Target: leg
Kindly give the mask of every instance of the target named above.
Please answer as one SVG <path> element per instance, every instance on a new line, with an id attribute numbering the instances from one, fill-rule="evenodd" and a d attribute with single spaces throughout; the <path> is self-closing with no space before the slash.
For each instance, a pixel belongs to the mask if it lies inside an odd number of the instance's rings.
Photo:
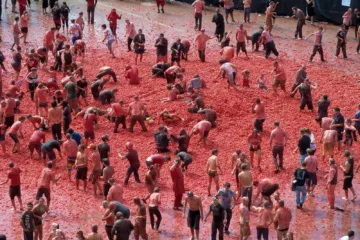
<path id="1" fill-rule="evenodd" d="M 219 232 L 219 240 L 223 240 L 225 238 L 223 237 L 224 231 L 224 224 L 222 223 L 220 223 L 217 228 Z"/>
<path id="2" fill-rule="evenodd" d="M 279 169 L 279 166 L 277 162 L 277 159 L 278 151 L 276 147 L 273 147 L 272 151 L 273 159 L 276 171 L 280 170 Z"/>
<path id="3" fill-rule="evenodd" d="M 237 42 L 236 49 L 236 55 L 237 57 L 240 51 L 241 43 L 239 42 Z"/>
<path id="4" fill-rule="evenodd" d="M 301 205 L 303 205 L 305 201 L 307 193 L 306 191 L 306 187 L 304 186 L 302 186 L 301 190 L 302 196 L 300 202 Z"/>
<path id="5" fill-rule="evenodd" d="M 93 6 L 91 12 L 91 24 L 94 24 L 94 18 L 95 6 Z"/>
<path id="6" fill-rule="evenodd" d="M 299 206 L 300 204 L 300 189 L 297 185 L 296 187 L 295 193 L 296 197 L 296 205 Z"/>
<path id="7" fill-rule="evenodd" d="M 199 32 L 201 30 L 202 26 L 202 14 L 200 14 L 199 17 Z"/>
<path id="8" fill-rule="evenodd" d="M 129 51 L 131 51 L 131 46 L 132 40 L 129 36 L 127 39 L 128 52 Z"/>
<path id="9" fill-rule="evenodd" d="M 280 162 L 279 167 L 282 168 L 283 168 L 283 155 L 284 147 L 280 147 L 279 152 L 279 164 Z"/>
<path id="10" fill-rule="evenodd" d="M 126 171 L 126 176 L 124 181 L 124 185 L 128 185 L 128 182 L 130 177 L 133 172 L 133 169 L 131 165 L 128 167 L 127 173 Z"/>
<path id="11" fill-rule="evenodd" d="M 215 223 L 213 222 L 212 221 L 211 230 L 211 240 L 216 240 L 217 231 L 217 227 Z"/>
<path id="12" fill-rule="evenodd" d="M 210 192 L 211 190 L 212 181 L 212 177 L 210 176 L 209 175 L 208 182 L 208 196 L 211 196 Z"/>
<path id="13" fill-rule="evenodd" d="M 134 132 L 133 131 L 134 126 L 137 121 L 135 117 L 133 115 L 131 118 L 129 129 L 130 132 Z"/>
<path id="14" fill-rule="evenodd" d="M 162 216 L 158 208 L 158 206 L 155 210 L 155 212 L 154 212 L 157 218 L 156 225 L 156 230 L 158 230 L 162 219 Z"/>
<path id="15" fill-rule="evenodd" d="M 150 218 L 151 228 L 154 229 L 154 208 L 150 207 L 149 208 L 149 212 Z"/>
<path id="16" fill-rule="evenodd" d="M 138 172 L 139 167 L 134 167 L 133 171 L 134 173 L 134 177 L 136 182 L 141 183 Z"/>
<path id="17" fill-rule="evenodd" d="M 142 131 L 145 132 L 147 131 L 147 128 L 144 121 L 143 116 L 140 116 L 138 120 L 138 121 L 142 128 Z"/>
<path id="18" fill-rule="evenodd" d="M 342 49 L 343 57 L 346 58 L 347 58 L 346 47 L 346 43 L 343 43 L 342 45 Z"/>
<path id="19" fill-rule="evenodd" d="M 337 58 L 340 53 L 340 46 L 341 48 L 340 43 L 337 43 L 336 50 L 336 54 L 335 54 Z"/>
<path id="20" fill-rule="evenodd" d="M 226 209 L 226 219 L 227 219 L 225 227 L 225 232 L 229 232 L 228 231 L 232 217 L 232 209 L 228 208 L 230 209 Z"/>

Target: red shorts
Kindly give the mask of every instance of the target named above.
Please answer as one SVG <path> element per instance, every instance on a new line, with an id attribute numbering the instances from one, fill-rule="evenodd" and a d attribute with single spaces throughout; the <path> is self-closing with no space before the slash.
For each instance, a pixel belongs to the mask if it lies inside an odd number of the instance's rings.
<path id="1" fill-rule="evenodd" d="M 157 5 L 158 7 L 161 6 L 163 7 L 165 3 L 165 1 L 163 0 L 156 0 Z"/>

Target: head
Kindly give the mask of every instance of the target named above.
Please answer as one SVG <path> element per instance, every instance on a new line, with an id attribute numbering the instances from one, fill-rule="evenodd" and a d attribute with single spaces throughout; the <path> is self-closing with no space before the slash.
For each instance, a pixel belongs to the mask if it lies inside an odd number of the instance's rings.
<path id="1" fill-rule="evenodd" d="M 102 136 L 102 141 L 104 142 L 108 142 L 109 140 L 109 136 L 106 134 Z"/>
<path id="2" fill-rule="evenodd" d="M 84 144 L 80 144 L 78 147 L 78 151 L 82 153 L 83 153 L 85 149 L 85 145 Z"/>
<path id="3" fill-rule="evenodd" d="M 220 59 L 219 62 L 220 65 L 222 65 L 227 62 L 226 60 L 222 59 Z"/>
<path id="4" fill-rule="evenodd" d="M 159 193 L 160 192 L 160 188 L 159 187 L 155 187 L 154 189 L 154 193 Z"/>
<path id="5" fill-rule="evenodd" d="M 71 23 L 75 24 L 73 23 L 75 23 L 75 19 L 71 19 Z"/>
<path id="6" fill-rule="evenodd" d="M 297 12 L 297 7 L 292 7 L 292 10 L 294 14 Z"/>
<path id="7" fill-rule="evenodd" d="M 318 30 L 320 32 L 324 31 L 323 30 L 323 27 L 319 27 Z"/>
<path id="8" fill-rule="evenodd" d="M 15 167 L 14 166 L 14 163 L 13 162 L 9 162 L 8 166 L 11 168 Z"/>
<path id="9" fill-rule="evenodd" d="M 202 35 L 203 34 L 205 33 L 205 29 L 203 27 L 201 30 Z"/>
<path id="10" fill-rule="evenodd" d="M 106 24 L 102 24 L 101 27 L 104 31 L 106 28 Z"/>
<path id="11" fill-rule="evenodd" d="M 279 202 L 279 207 L 282 208 L 285 206 L 284 203 L 283 199 L 282 201 L 281 199 Z"/>
<path id="12" fill-rule="evenodd" d="M 133 149 L 133 143 L 129 141 L 126 143 L 126 149 L 129 150 Z"/>
<path id="13" fill-rule="evenodd" d="M 231 184 L 228 182 L 227 181 L 224 185 L 225 190 L 228 191 L 230 190 Z"/>
<path id="14" fill-rule="evenodd" d="M 314 150 L 310 148 L 307 148 L 306 151 L 308 154 L 309 155 L 313 156 L 314 154 Z"/>
<path id="15" fill-rule="evenodd" d="M 259 182 L 260 181 L 257 180 L 253 181 L 253 186 L 258 187 Z"/>
<path id="16" fill-rule="evenodd" d="M 129 19 L 125 19 L 126 24 L 130 24 L 130 23 Z"/>
<path id="17" fill-rule="evenodd" d="M 51 106 L 52 108 L 56 108 L 57 106 L 57 102 L 56 101 L 52 101 Z"/>
<path id="18" fill-rule="evenodd" d="M 242 31 L 243 27 L 243 25 L 242 22 L 239 26 L 239 30 L 240 28 Z"/>
<path id="19" fill-rule="evenodd" d="M 139 97 L 137 96 L 135 96 L 134 99 L 135 101 L 139 101 Z"/>
<path id="20" fill-rule="evenodd" d="M 260 26 L 259 28 L 259 32 L 262 33 L 264 31 L 264 27 Z"/>
<path id="21" fill-rule="evenodd" d="M 280 194 L 277 190 L 274 194 L 274 199 L 276 200 L 280 200 Z"/>
<path id="22" fill-rule="evenodd" d="M 15 17 L 14 21 L 15 20 L 17 23 L 19 21 L 19 17 Z"/>
<path id="23" fill-rule="evenodd" d="M 340 114 L 340 108 L 339 107 L 335 107 L 333 111 L 334 111 L 334 115 L 336 116 Z"/>
<path id="24" fill-rule="evenodd" d="M 76 236 L 81 239 L 85 239 L 85 237 L 83 231 L 79 230 L 78 232 L 77 230 Z"/>
<path id="25" fill-rule="evenodd" d="M 116 219 L 123 219 L 124 217 L 122 213 L 121 212 L 117 212 L 116 215 Z"/>
<path id="26" fill-rule="evenodd" d="M 217 12 L 215 13 L 220 13 L 220 9 L 218 8 L 217 7 L 215 11 Z"/>
<path id="27" fill-rule="evenodd" d="M 187 197 L 191 199 L 195 196 L 194 195 L 193 192 L 189 191 L 188 193 L 187 191 Z"/>
<path id="28" fill-rule="evenodd" d="M 42 206 L 43 204 L 44 206 L 45 200 L 42 196 L 39 200 L 39 202 Z"/>
<path id="29" fill-rule="evenodd" d="M 307 134 L 306 133 L 306 132 L 305 128 L 301 128 L 300 130 L 300 134 L 303 135 Z"/>
<path id="30" fill-rule="evenodd" d="M 79 15 L 81 18 L 83 16 L 83 12 L 80 12 Z"/>
<path id="31" fill-rule="evenodd" d="M 50 161 L 48 161 L 47 164 L 47 168 L 52 169 L 53 165 L 54 164 Z"/>
<path id="32" fill-rule="evenodd" d="M 264 208 L 267 209 L 271 209 L 272 205 L 270 201 L 265 201 L 264 204 Z"/>
<path id="33" fill-rule="evenodd" d="M 214 206 L 217 206 L 219 203 L 218 197 L 216 196 L 215 195 L 212 199 L 212 202 Z"/>
<path id="34" fill-rule="evenodd" d="M 274 67 L 278 67 L 279 65 L 278 61 L 274 61 L 273 64 Z"/>
<path id="35" fill-rule="evenodd" d="M 74 135 L 74 130 L 71 128 L 69 128 L 67 132 L 68 133 L 72 135 L 73 133 Z"/>
<path id="36" fill-rule="evenodd" d="M 52 225 L 52 230 L 55 231 L 57 230 L 55 229 L 59 229 L 59 224 L 55 223 L 52 223 L 51 227 Z"/>
<path id="37" fill-rule="evenodd" d="M 349 238 L 350 239 L 355 239 L 355 235 L 354 231 L 350 230 L 347 235 Z"/>
<path id="38" fill-rule="evenodd" d="M 246 171 L 247 169 L 247 165 L 248 164 L 245 163 L 241 164 L 241 167 L 242 171 Z"/>
<path id="39" fill-rule="evenodd" d="M 331 158 L 329 158 L 329 165 L 335 165 L 336 164 L 335 159 Z"/>
<path id="40" fill-rule="evenodd" d="M 38 72 L 37 71 L 37 69 L 35 68 L 31 68 L 31 72 L 34 73 Z"/>
<path id="41" fill-rule="evenodd" d="M 98 226 L 97 225 L 93 225 L 92 228 L 91 228 L 93 233 L 97 233 L 98 231 Z"/>
<path id="42" fill-rule="evenodd" d="M 275 127 L 279 127 L 280 126 L 280 122 L 279 121 L 275 121 L 274 124 Z"/>
<path id="43" fill-rule="evenodd" d="M 104 158 L 102 161 L 105 166 L 109 166 L 110 164 L 110 162 L 108 158 Z"/>
<path id="44" fill-rule="evenodd" d="M 346 120 L 346 124 L 349 125 L 353 124 L 352 123 L 352 122 L 351 118 L 347 118 Z"/>
<path id="45" fill-rule="evenodd" d="M 163 39 L 164 38 L 164 34 L 162 33 L 160 33 L 159 38 L 159 39 Z"/>
<path id="46" fill-rule="evenodd" d="M 260 98 L 256 98 L 255 102 L 256 104 L 260 104 L 261 102 Z"/>
<path id="47" fill-rule="evenodd" d="M 305 163 L 307 162 L 302 162 L 301 165 L 302 168 L 305 169 L 306 169 L 307 164 Z"/>
<path id="48" fill-rule="evenodd" d="M 54 28 L 53 26 L 50 30 L 53 32 L 57 31 L 56 30 L 55 26 Z"/>
<path id="49" fill-rule="evenodd" d="M 242 204 L 246 206 L 246 204 L 247 206 L 249 202 L 249 198 L 247 197 L 242 197 Z"/>
<path id="50" fill-rule="evenodd" d="M 32 202 L 28 202 L 27 205 L 27 211 L 31 211 L 33 208 L 33 203 Z"/>
<path id="51" fill-rule="evenodd" d="M 213 155 L 217 156 L 218 154 L 218 150 L 216 149 L 212 149 L 212 155 Z"/>
<path id="52" fill-rule="evenodd" d="M 344 152 L 344 156 L 348 158 L 351 157 L 351 152 L 349 150 L 345 150 Z"/>
<path id="53" fill-rule="evenodd" d="M 137 197 L 133 198 L 133 200 L 134 204 L 139 206 L 141 204 L 140 199 L 139 197 Z"/>
<path id="54" fill-rule="evenodd" d="M 275 4 L 275 2 L 271 1 L 270 4 L 270 6 L 274 6 Z"/>
<path id="55" fill-rule="evenodd" d="M 241 154 L 241 150 L 239 149 L 238 150 L 237 148 L 236 153 L 238 156 Z"/>
<path id="56" fill-rule="evenodd" d="M 25 116 L 21 116 L 19 119 L 20 122 L 24 122 L 26 119 L 26 117 Z"/>
<path id="57" fill-rule="evenodd" d="M 138 32 L 138 34 L 142 34 L 142 29 L 139 29 Z"/>
<path id="58" fill-rule="evenodd" d="M 343 30 L 343 32 L 346 28 L 344 24 L 341 25 L 341 30 Z"/>

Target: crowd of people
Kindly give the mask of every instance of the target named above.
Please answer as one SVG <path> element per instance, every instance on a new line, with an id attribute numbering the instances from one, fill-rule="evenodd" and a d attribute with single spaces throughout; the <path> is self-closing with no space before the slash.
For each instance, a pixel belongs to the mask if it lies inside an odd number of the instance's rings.
<path id="1" fill-rule="evenodd" d="M 110 137 L 106 134 L 102 136 L 99 144 L 94 143 L 100 117 L 114 125 L 113 133 L 120 133 L 119 126 L 133 133 L 138 122 L 143 133 L 148 131 L 147 124 L 155 122 L 139 95 L 126 108 L 123 101 L 116 98 L 117 89 L 109 86 L 111 78 L 116 86 L 119 78 L 114 68 L 102 65 L 94 81 L 88 81 L 84 69 L 87 47 L 85 24 L 94 24 L 94 16 L 97 0 L 87 0 L 88 19 L 84 20 L 82 11 L 77 18 L 69 19 L 70 8 L 65 2 L 60 6 L 59 1 L 49 0 L 54 26 L 43 35 L 43 46 L 23 51 L 21 46 L 27 44 L 29 15 L 26 9 L 26 1 L 18 0 L 20 16 L 15 17 L 11 29 L 13 38 L 11 66 L 14 72 L 8 88 L 0 91 L 4 98 L 0 103 L 0 143 L 4 154 L 8 152 L 5 140 L 8 135 L 13 142 L 11 154 L 24 154 L 24 122 L 29 121 L 33 127 L 33 132 L 28 140 L 28 153 L 32 159 L 42 159 L 45 164 L 39 179 L 35 202 L 27 202 L 24 208 L 21 196 L 21 171 L 12 160 L 9 164 L 9 171 L 5 181 L 0 184 L 10 184 L 9 193 L 13 210 L 17 209 L 16 198 L 22 213 L 20 223 L 26 240 L 43 239 L 43 217 L 51 208 L 51 187 L 59 181 L 64 181 L 61 174 L 57 174 L 58 160 L 65 159 L 68 180 L 75 178 L 76 189 L 88 190 L 87 182 L 91 183 L 94 195 L 101 194 L 104 198 L 103 202 L 105 229 L 108 239 L 128 239 L 132 231 L 136 239 L 147 239 L 147 215 L 150 216 L 151 228 L 157 231 L 161 228 L 162 215 L 159 207 L 161 203 L 160 174 L 163 165 L 175 158 L 169 170 L 173 184 L 174 199 L 173 210 L 182 212 L 186 216 L 192 239 L 199 239 L 200 221 L 206 221 L 212 214 L 211 239 L 224 239 L 224 233 L 229 234 L 233 211 L 237 206 L 240 216 L 240 227 L 236 230 L 241 240 L 250 239 L 250 212 L 256 213 L 260 219 L 256 222 L 257 239 L 269 239 L 270 226 L 274 224 L 279 240 L 293 240 L 293 234 L 290 228 L 293 214 L 279 194 L 280 185 L 273 179 L 265 178 L 256 180 L 253 175 L 255 169 L 262 171 L 263 124 L 267 119 L 264 101 L 257 97 L 251 109 L 254 114 L 254 128 L 248 136 L 249 158 L 244 150 L 236 149 L 232 156 L 232 173 L 235 177 L 236 187 L 229 182 L 221 183 L 219 176 L 225 172 L 218 158 L 219 149 L 212 149 L 204 170 L 208 176 L 208 196 L 213 199 L 205 214 L 201 197 L 192 191 L 185 191 L 185 182 L 188 170 L 195 159 L 188 150 L 192 138 L 199 134 L 199 144 L 206 144 L 211 130 L 218 127 L 216 109 L 204 103 L 205 88 L 211 88 L 200 75 L 195 75 L 188 85 L 183 76 L 185 70 L 181 61 L 191 61 L 188 57 L 192 41 L 200 59 L 199 66 L 206 61 L 207 41 L 218 41 L 221 48 L 220 68 L 216 78 L 227 78 L 227 88 L 239 91 L 250 86 L 250 71 L 246 69 L 240 73 L 237 66 L 231 61 L 243 52 L 246 60 L 252 57 L 246 46 L 251 42 L 253 53 L 263 45 L 266 59 L 275 54 L 271 75 L 274 79 L 272 85 L 273 95 L 278 95 L 278 88 L 293 97 L 300 92 L 299 111 L 314 111 L 312 91 L 317 89 L 317 83 L 310 80 L 304 64 L 298 71 L 291 92 L 286 89 L 287 74 L 277 59 L 279 55 L 272 33 L 276 15 L 276 2 L 270 2 L 265 13 L 265 26 L 260 26 L 259 30 L 249 35 L 245 24 L 250 22 L 250 13 L 251 0 L 244 0 L 244 23 L 240 24 L 235 33 L 236 46 L 230 44 L 231 31 L 226 32 L 229 14 L 234 23 L 234 4 L 232 0 L 222 0 L 222 8 L 216 8 L 212 21 L 215 25 L 214 35 L 208 35 L 202 25 L 202 15 L 205 11 L 205 1 L 195 0 L 192 5 L 195 21 L 195 30 L 199 32 L 194 39 L 177 39 L 169 45 L 168 40 L 162 32 L 156 41 L 156 62 L 151 70 L 152 78 L 166 78 L 166 87 L 169 91 L 169 97 L 160 101 L 180 101 L 188 103 L 188 114 L 201 114 L 203 119 L 194 125 L 189 134 L 183 127 L 177 135 L 169 132 L 168 123 L 178 124 L 185 119 L 165 109 L 159 114 L 158 129 L 154 134 L 156 153 L 146 158 L 147 171 L 143 182 L 138 175 L 141 164 L 135 145 L 130 141 L 125 143 L 126 152 L 117 151 L 118 160 L 128 160 L 129 165 L 122 185 L 110 160 Z M 335 209 L 335 189 L 342 173 L 343 179 L 344 201 L 354 201 L 357 197 L 352 181 L 360 166 L 355 166 L 352 145 L 360 131 L 360 105 L 353 118 L 343 116 L 339 107 L 334 106 L 332 117 L 328 114 L 330 103 L 328 96 L 324 94 L 316 103 L 318 109 L 316 120 L 323 133 L 321 138 L 322 160 L 328 162 L 329 168 L 326 178 L 326 188 L 329 209 Z M 315 138 L 310 129 L 305 127 L 300 129 L 298 144 L 294 151 L 299 153 L 299 165 L 293 172 L 292 190 L 295 194 L 297 208 L 302 210 L 308 195 L 313 197 L 317 184 L 318 160 L 314 154 L 317 149 Z M 134 51 L 134 64 L 127 65 L 123 72 L 128 83 L 138 85 L 140 81 L 137 65 L 141 64 L 147 45 L 141 28 L 136 31 L 134 23 L 125 19 L 125 35 L 128 51 Z M 270 138 L 275 174 L 292 169 L 284 170 L 284 150 L 287 146 L 288 135 L 278 120 L 270 119 L 275 122 Z M 110 23 L 101 25 L 104 42 L 111 57 L 116 58 L 112 44 L 118 40 L 117 27 L 122 16 L 113 8 L 105 18 Z M 130 220 L 130 208 L 124 204 L 124 195 L 132 174 L 137 183 L 144 182 L 148 193 L 133 196 L 134 220 Z M 337 34 L 336 57 L 342 52 L 346 59 L 347 37 L 353 13 L 350 8 L 343 16 L 344 22 Z M 322 45 L 325 28 L 320 26 L 317 31 L 307 37 L 315 36 L 313 51 L 309 58 L 310 63 L 319 52 L 321 61 L 325 62 Z M 297 22 L 294 38 L 303 39 L 303 29 L 306 19 L 304 11 L 294 6 L 292 10 Z M 97 225 L 93 225 L 87 237 L 81 230 L 76 233 L 77 239 L 100 240 L 104 238 Z M 49 239 L 56 240 L 66 239 L 65 234 L 57 223 L 53 223 Z M 35 114 L 30 114 L 20 107 L 22 101 L 34 102 Z M 268 91 L 263 73 L 256 81 L 260 91 Z M 314 24 L 313 0 L 308 0 L 308 19 Z M 345 153 L 343 161 L 334 159 L 334 148 Z M 156 0 L 158 11 L 164 13 L 165 0 Z M 75 129 L 71 123 L 76 118 L 83 119 L 83 125 Z M 360 27 L 356 22 L 355 37 L 359 39 L 357 54 L 360 48 Z M 9 71 L 4 65 L 5 57 L 0 53 L 1 66 L 0 73 Z M 177 148 L 173 154 L 169 148 L 170 140 L 178 144 Z M 47 15 L 48 1 L 42 0 L 43 13 Z M 48 80 L 40 80 L 39 71 L 50 75 Z M 27 73 L 24 81 L 19 77 L 24 66 Z M 346 239 L 354 239 L 354 232 L 350 230 Z M 45 131 L 51 131 L 52 139 L 46 139 Z M 16 1 L 12 1 L 12 12 L 16 13 Z M 242 77 L 241 87 L 236 82 L 238 76 Z M 354 12 L 359 22 L 360 14 L 357 8 Z M 213 181 L 216 192 L 212 192 Z M 5 235 L 0 235 L 0 239 L 6 239 Z M 99 104 L 89 105 L 91 101 Z M 185 193 L 185 202 L 181 201 Z M 222 13 L 225 9 L 225 19 Z"/>

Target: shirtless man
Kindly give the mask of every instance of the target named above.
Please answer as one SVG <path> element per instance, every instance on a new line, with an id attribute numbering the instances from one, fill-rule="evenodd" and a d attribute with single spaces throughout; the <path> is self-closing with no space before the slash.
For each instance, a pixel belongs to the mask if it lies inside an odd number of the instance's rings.
<path id="1" fill-rule="evenodd" d="M 286 81 L 286 77 L 285 72 L 283 67 L 279 65 L 280 64 L 276 61 L 274 61 L 273 64 L 274 68 L 272 72 L 271 71 L 271 76 L 274 72 L 275 74 L 274 79 L 273 88 L 275 95 L 278 95 L 277 90 L 277 89 L 280 84 L 281 89 L 286 93 L 285 85 Z"/>
<path id="2" fill-rule="evenodd" d="M 44 198 L 40 197 L 39 201 L 34 207 L 32 210 L 33 214 L 34 214 L 35 234 L 35 240 L 42 240 L 43 238 L 43 227 L 42 216 L 46 213 L 48 213 L 48 209 L 46 205 L 44 203 Z"/>
<path id="3" fill-rule="evenodd" d="M 45 129 L 45 119 L 43 117 L 39 116 L 33 116 L 29 114 L 26 117 L 28 121 L 32 124 L 35 130 L 38 130 L 40 128 Z"/>
<path id="4" fill-rule="evenodd" d="M 136 206 L 136 212 L 134 228 L 134 234 L 135 240 L 139 240 L 140 235 L 143 240 L 148 240 L 148 236 L 146 232 L 146 210 L 145 206 L 141 203 L 139 198 L 137 197 L 135 197 L 133 201 Z"/>
<path id="5" fill-rule="evenodd" d="M 253 162 L 254 156 L 254 152 L 256 152 L 258 156 L 257 167 L 261 172 L 260 162 L 261 164 L 261 144 L 262 140 L 261 136 L 255 128 L 252 133 L 248 136 L 249 149 L 250 153 L 250 159 L 251 167 L 254 168 L 254 164 Z"/>
<path id="6" fill-rule="evenodd" d="M 102 221 L 105 221 L 105 230 L 107 234 L 108 238 L 112 240 L 113 238 L 112 230 L 115 220 L 115 212 L 114 214 L 115 208 L 115 203 L 111 202 L 108 207 L 108 208 L 104 214 Z"/>
<path id="7" fill-rule="evenodd" d="M 245 53 L 246 57 L 247 59 L 248 57 L 246 47 L 245 39 L 249 44 L 249 39 L 247 33 L 247 31 L 243 28 L 243 24 L 240 24 L 239 27 L 236 32 L 237 47 L 236 52 L 236 54 L 237 58 L 240 51 L 240 50 Z"/>
<path id="8" fill-rule="evenodd" d="M 138 96 L 135 96 L 133 102 L 129 104 L 128 113 L 131 117 L 131 120 L 129 130 L 130 132 L 134 132 L 133 131 L 134 126 L 138 121 L 142 128 L 142 131 L 146 133 L 147 129 L 144 122 L 144 116 L 146 109 L 144 104 L 140 101 Z"/>
<path id="9" fill-rule="evenodd" d="M 240 240 L 247 240 L 248 238 L 251 234 L 249 223 L 250 213 L 248 208 L 249 202 L 249 201 L 248 197 L 242 197 L 242 202 L 239 207 L 240 217 L 239 221 L 240 225 Z"/>
<path id="10" fill-rule="evenodd" d="M 265 106 L 264 102 L 259 99 L 261 98 L 257 98 L 255 101 L 254 105 L 252 107 L 253 113 L 255 114 L 255 118 L 254 125 L 255 129 L 258 130 L 259 133 L 263 132 L 263 124 L 266 119 Z"/>
<path id="11" fill-rule="evenodd" d="M 267 178 L 265 178 L 259 181 L 255 180 L 253 183 L 253 186 L 257 187 L 257 191 L 253 199 L 253 201 L 256 201 L 259 196 L 262 192 L 262 191 L 273 184 L 271 180 Z M 263 195 L 261 195 L 260 201 L 261 203 L 263 199 Z"/>
<path id="12" fill-rule="evenodd" d="M 232 46 L 227 46 L 221 49 L 220 53 L 222 57 L 225 61 L 229 62 L 234 58 L 235 54 L 235 48 Z"/>
<path id="13" fill-rule="evenodd" d="M 334 148 L 337 144 L 338 140 L 338 135 L 336 130 L 336 127 L 330 127 L 332 128 L 324 131 L 321 139 L 320 142 L 323 143 L 323 148 L 322 159 L 324 163 L 325 161 L 325 157 L 327 153 L 329 154 L 332 159 L 334 156 Z M 325 119 L 324 117 L 323 119 Z"/>
<path id="14" fill-rule="evenodd" d="M 103 195 L 103 193 L 99 182 L 101 173 L 102 166 L 100 156 L 99 150 L 98 152 L 96 145 L 92 144 L 90 146 L 91 152 L 90 159 L 92 163 L 93 161 L 93 168 L 92 172 L 90 176 L 91 183 L 93 184 L 94 195 L 96 196 L 97 192 L 97 189 L 99 189 L 100 195 Z"/>
<path id="15" fill-rule="evenodd" d="M 185 201 L 184 207 L 183 218 L 185 218 L 186 213 L 187 205 L 189 205 L 189 209 L 187 221 L 187 224 L 190 229 L 192 237 L 189 239 L 194 240 L 199 240 L 199 238 L 200 220 L 203 220 L 203 210 L 201 197 L 193 194 L 192 192 L 188 192 Z M 194 229 L 196 233 L 196 239 L 194 236 Z"/>
<path id="16" fill-rule="evenodd" d="M 66 136 L 66 140 L 63 145 L 65 155 L 67 159 L 67 164 L 68 176 L 70 182 L 71 180 L 71 171 L 75 162 L 77 156 L 77 152 L 78 148 L 76 141 L 73 139 L 71 139 L 71 134 L 67 133 Z"/>
<path id="17" fill-rule="evenodd" d="M 110 76 L 112 77 L 114 82 L 117 82 L 117 78 L 116 74 L 112 68 L 108 66 L 104 66 L 99 69 L 99 71 L 98 75 L 94 78 L 99 79 L 100 79 L 105 76 Z"/>
<path id="18" fill-rule="evenodd" d="M 192 135 L 200 134 L 200 138 L 198 142 L 199 145 L 202 141 L 206 146 L 206 141 L 208 136 L 211 129 L 212 124 L 209 121 L 203 120 L 199 122 L 193 127 L 193 128 L 190 134 L 190 139 Z"/>
<path id="19" fill-rule="evenodd" d="M 239 181 L 239 185 L 241 192 L 241 196 L 243 197 L 247 197 L 249 198 L 249 202 L 248 206 L 249 210 L 250 210 L 252 195 L 252 173 L 248 170 L 247 169 L 247 164 L 242 164 L 241 166 L 242 172 L 238 174 Z"/>
<path id="20" fill-rule="evenodd" d="M 310 37 L 315 35 L 315 39 L 313 48 L 313 52 L 311 56 L 310 55 L 309 63 L 310 61 L 311 63 L 317 52 L 320 54 L 321 61 L 323 62 L 327 61 L 324 58 L 323 50 L 322 45 L 322 39 L 324 32 L 325 34 L 326 29 L 322 27 L 319 27 L 317 32 L 311 34 L 304 40 L 306 40 Z"/>
<path id="21" fill-rule="evenodd" d="M 48 89 L 45 84 L 46 83 L 40 83 L 38 87 L 37 87 L 35 91 L 34 98 L 36 113 L 41 116 L 41 109 L 43 108 L 45 111 L 45 116 L 48 111 L 48 102 L 47 97 L 49 94 Z"/>
<path id="22" fill-rule="evenodd" d="M 41 140 L 44 144 L 45 142 L 45 134 L 41 128 L 39 130 L 35 130 L 31 136 L 29 140 L 28 147 L 30 152 L 30 156 L 31 160 L 33 156 L 33 151 L 36 150 L 38 154 L 39 158 L 38 158 L 40 161 L 41 157 L 41 144 L 42 146 Z"/>
<path id="23" fill-rule="evenodd" d="M 232 154 L 231 161 L 231 167 L 232 173 L 230 174 L 234 175 L 235 173 L 235 176 L 238 189 L 239 187 L 238 174 L 240 173 L 239 169 L 235 166 L 237 166 L 239 157 L 240 157 L 241 151 L 242 150 L 238 149 Z"/>
<path id="24" fill-rule="evenodd" d="M 79 189 L 79 184 L 80 180 L 83 180 L 84 182 L 84 190 L 86 193 L 87 179 L 87 175 L 88 167 L 87 169 L 88 162 L 88 158 L 86 153 L 85 152 L 85 146 L 82 144 L 80 144 L 78 148 L 78 151 L 74 167 L 76 168 L 76 188 Z"/>
<path id="25" fill-rule="evenodd" d="M 206 173 L 209 177 L 208 190 L 208 196 L 212 196 L 210 193 L 212 181 L 214 179 L 216 187 L 216 191 L 219 191 L 219 174 L 222 174 L 222 171 L 218 161 L 218 151 L 217 149 L 213 149 L 212 151 L 212 155 L 208 160 L 206 166 Z M 218 175 L 217 169 L 219 169 L 219 173 Z"/>
<path id="26" fill-rule="evenodd" d="M 86 60 L 85 59 L 85 56 L 86 44 L 83 40 L 79 39 L 75 41 L 75 43 L 73 47 L 74 61 L 76 61 L 76 57 L 77 55 L 82 56 L 82 61 Z"/>
<path id="27" fill-rule="evenodd" d="M 149 193 L 146 197 L 142 199 L 145 204 L 146 202 L 146 200 L 150 198 L 150 196 L 154 191 L 155 187 L 159 186 L 158 185 L 158 181 L 157 176 L 158 178 L 157 171 L 154 165 L 153 165 L 151 166 L 150 166 L 148 171 L 147 172 L 145 176 L 145 184 L 147 189 Z"/>
<path id="28" fill-rule="evenodd" d="M 92 231 L 91 233 L 87 235 L 86 239 L 89 240 L 103 240 L 103 238 L 101 234 L 99 233 L 98 232 L 98 227 L 97 225 L 93 225 L 92 227 Z"/>
<path id="29" fill-rule="evenodd" d="M 211 39 L 216 38 L 216 36 L 213 36 L 211 37 L 206 34 L 205 33 L 205 28 L 201 29 L 201 33 L 200 34 L 196 36 L 195 41 L 195 45 L 197 48 L 200 60 L 202 61 L 200 62 L 205 62 L 205 53 L 206 45 L 207 41 Z"/>

